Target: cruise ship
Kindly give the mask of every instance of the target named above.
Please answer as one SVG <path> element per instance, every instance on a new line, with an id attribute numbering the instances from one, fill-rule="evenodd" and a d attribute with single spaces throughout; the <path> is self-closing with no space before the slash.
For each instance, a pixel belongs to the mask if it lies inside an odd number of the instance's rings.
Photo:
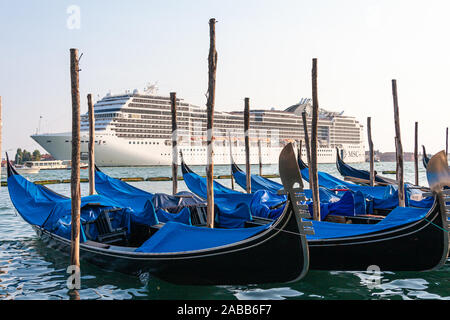
<path id="1" fill-rule="evenodd" d="M 141 92 L 137 89 L 116 95 L 109 93 L 94 105 L 95 123 L 95 158 L 97 166 L 159 166 L 172 165 L 171 101 L 169 96 L 159 96 L 153 87 Z M 306 111 L 310 129 L 312 110 L 311 100 L 304 98 L 298 103 L 282 110 L 268 110 L 256 109 L 250 111 L 250 163 L 255 164 L 259 163 L 259 154 L 258 143 L 261 143 L 262 164 L 278 164 L 278 157 L 283 146 L 290 142 L 297 143 L 304 139 L 304 133 L 301 114 Z M 321 109 L 319 114 L 318 129 L 318 163 L 335 163 L 336 147 L 342 153 L 346 162 L 351 163 L 366 161 L 363 140 L 363 127 L 354 117 L 344 116 L 342 112 L 332 112 Z M 186 102 L 182 99 L 177 99 L 178 148 L 183 152 L 184 160 L 191 165 L 205 165 L 207 161 L 206 152 L 206 109 Z M 243 112 L 234 111 L 228 112 L 216 111 L 214 115 L 214 164 L 230 164 L 230 149 L 235 162 L 239 164 L 245 163 L 245 155 L 243 121 Z M 71 132 L 67 133 L 37 134 L 30 136 L 57 160 L 71 159 Z M 81 160 L 88 160 L 89 123 L 87 113 L 81 116 Z M 306 150 L 303 146 L 302 154 L 306 160 Z"/>

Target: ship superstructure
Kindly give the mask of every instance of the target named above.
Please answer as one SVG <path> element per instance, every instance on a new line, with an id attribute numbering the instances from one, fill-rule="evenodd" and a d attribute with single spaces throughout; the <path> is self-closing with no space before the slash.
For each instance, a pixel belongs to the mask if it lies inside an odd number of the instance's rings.
<path id="1" fill-rule="evenodd" d="M 108 94 L 94 105 L 96 141 L 95 150 L 96 164 L 100 166 L 139 166 L 170 165 L 172 161 L 172 138 L 170 97 L 147 92 L 141 93 L 137 90 L 116 95 Z M 306 111 L 309 129 L 311 124 L 311 99 L 302 99 L 300 102 L 281 111 L 273 108 L 269 110 L 257 109 L 250 111 L 250 136 L 251 149 L 250 162 L 255 165 L 259 161 L 258 140 L 261 144 L 262 159 L 264 164 L 278 163 L 279 153 L 286 143 L 303 141 L 304 135 L 301 113 Z M 318 124 L 318 163 L 335 163 L 336 146 L 343 151 L 345 162 L 364 162 L 365 156 L 362 134 L 363 128 L 355 118 L 346 116 L 341 113 L 331 112 L 321 109 Z M 192 165 L 206 165 L 206 109 L 186 102 L 182 99 L 177 99 L 178 144 L 186 161 Z M 214 164 L 230 164 L 230 141 L 234 161 L 238 163 L 245 163 L 245 156 L 243 122 L 243 112 L 234 111 L 228 112 L 216 111 L 214 117 Z M 71 159 L 71 133 L 37 134 L 31 137 L 57 160 Z M 81 115 L 81 140 L 82 160 L 87 160 L 87 152 L 89 136 L 89 128 L 88 115 Z M 306 151 L 303 147 L 302 153 L 306 160 Z"/>

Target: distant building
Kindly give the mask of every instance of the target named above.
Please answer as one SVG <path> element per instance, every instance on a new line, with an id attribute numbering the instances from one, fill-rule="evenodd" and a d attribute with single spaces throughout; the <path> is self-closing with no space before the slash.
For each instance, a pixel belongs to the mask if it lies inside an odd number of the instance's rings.
<path id="1" fill-rule="evenodd" d="M 49 154 L 42 154 L 41 157 L 41 161 L 50 161 L 55 160 L 53 156 Z"/>
<path id="2" fill-rule="evenodd" d="M 396 160 L 396 152 L 383 152 L 375 151 L 375 161 L 388 162 L 395 162 Z M 412 152 L 404 152 L 403 155 L 403 160 L 409 162 L 415 161 L 414 160 L 414 153 Z M 365 154 L 366 158 L 367 163 L 369 160 L 369 153 L 367 150 Z M 419 154 L 419 160 L 420 162 L 422 158 L 422 154 Z"/>

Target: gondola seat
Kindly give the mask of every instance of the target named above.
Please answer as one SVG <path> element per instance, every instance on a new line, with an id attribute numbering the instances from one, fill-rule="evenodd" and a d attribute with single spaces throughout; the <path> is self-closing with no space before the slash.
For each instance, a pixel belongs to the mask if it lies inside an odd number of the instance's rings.
<path id="1" fill-rule="evenodd" d="M 109 217 L 109 212 L 113 210 L 102 210 L 97 218 L 94 222 L 98 233 L 98 239 L 97 237 L 98 242 L 106 244 L 119 244 L 127 242 L 127 228 L 123 227 L 119 228 L 113 228 L 111 222 L 112 218 Z M 121 210 L 119 209 L 112 209 L 115 210 Z"/>
<path id="2" fill-rule="evenodd" d="M 206 226 L 207 222 L 207 206 L 205 205 L 199 205 L 190 208 L 192 225 L 199 226 Z"/>

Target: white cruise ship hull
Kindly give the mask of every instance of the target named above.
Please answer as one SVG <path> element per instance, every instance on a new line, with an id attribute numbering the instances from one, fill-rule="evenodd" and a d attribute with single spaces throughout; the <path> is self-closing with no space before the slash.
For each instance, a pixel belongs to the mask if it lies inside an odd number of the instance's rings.
<path id="1" fill-rule="evenodd" d="M 165 144 L 165 140 L 151 139 L 141 139 L 131 140 L 120 138 L 108 133 L 103 134 L 96 132 L 95 161 L 97 165 L 102 167 L 109 166 L 113 167 L 122 166 L 167 166 L 172 164 L 172 147 Z M 71 133 L 64 133 L 60 134 L 49 134 L 33 135 L 32 138 L 57 160 L 64 160 L 71 159 Z M 190 145 L 180 145 L 179 149 L 183 154 L 185 161 L 191 165 L 206 165 L 206 146 Z M 343 145 L 344 159 L 347 163 L 357 163 L 365 161 L 364 150 L 361 145 Z M 230 165 L 230 156 L 229 145 L 221 145 L 214 146 L 214 165 Z M 282 147 L 262 147 L 262 164 L 277 164 Z M 334 163 L 336 159 L 336 150 L 332 148 L 318 148 L 318 163 Z M 241 164 L 245 163 L 245 146 L 233 146 L 233 158 L 236 163 Z M 88 144 L 89 137 L 86 132 L 81 132 L 81 156 L 83 161 L 87 160 Z M 250 164 L 259 164 L 258 148 L 255 146 L 250 149 Z M 304 148 L 301 153 L 306 161 L 306 152 Z"/>

